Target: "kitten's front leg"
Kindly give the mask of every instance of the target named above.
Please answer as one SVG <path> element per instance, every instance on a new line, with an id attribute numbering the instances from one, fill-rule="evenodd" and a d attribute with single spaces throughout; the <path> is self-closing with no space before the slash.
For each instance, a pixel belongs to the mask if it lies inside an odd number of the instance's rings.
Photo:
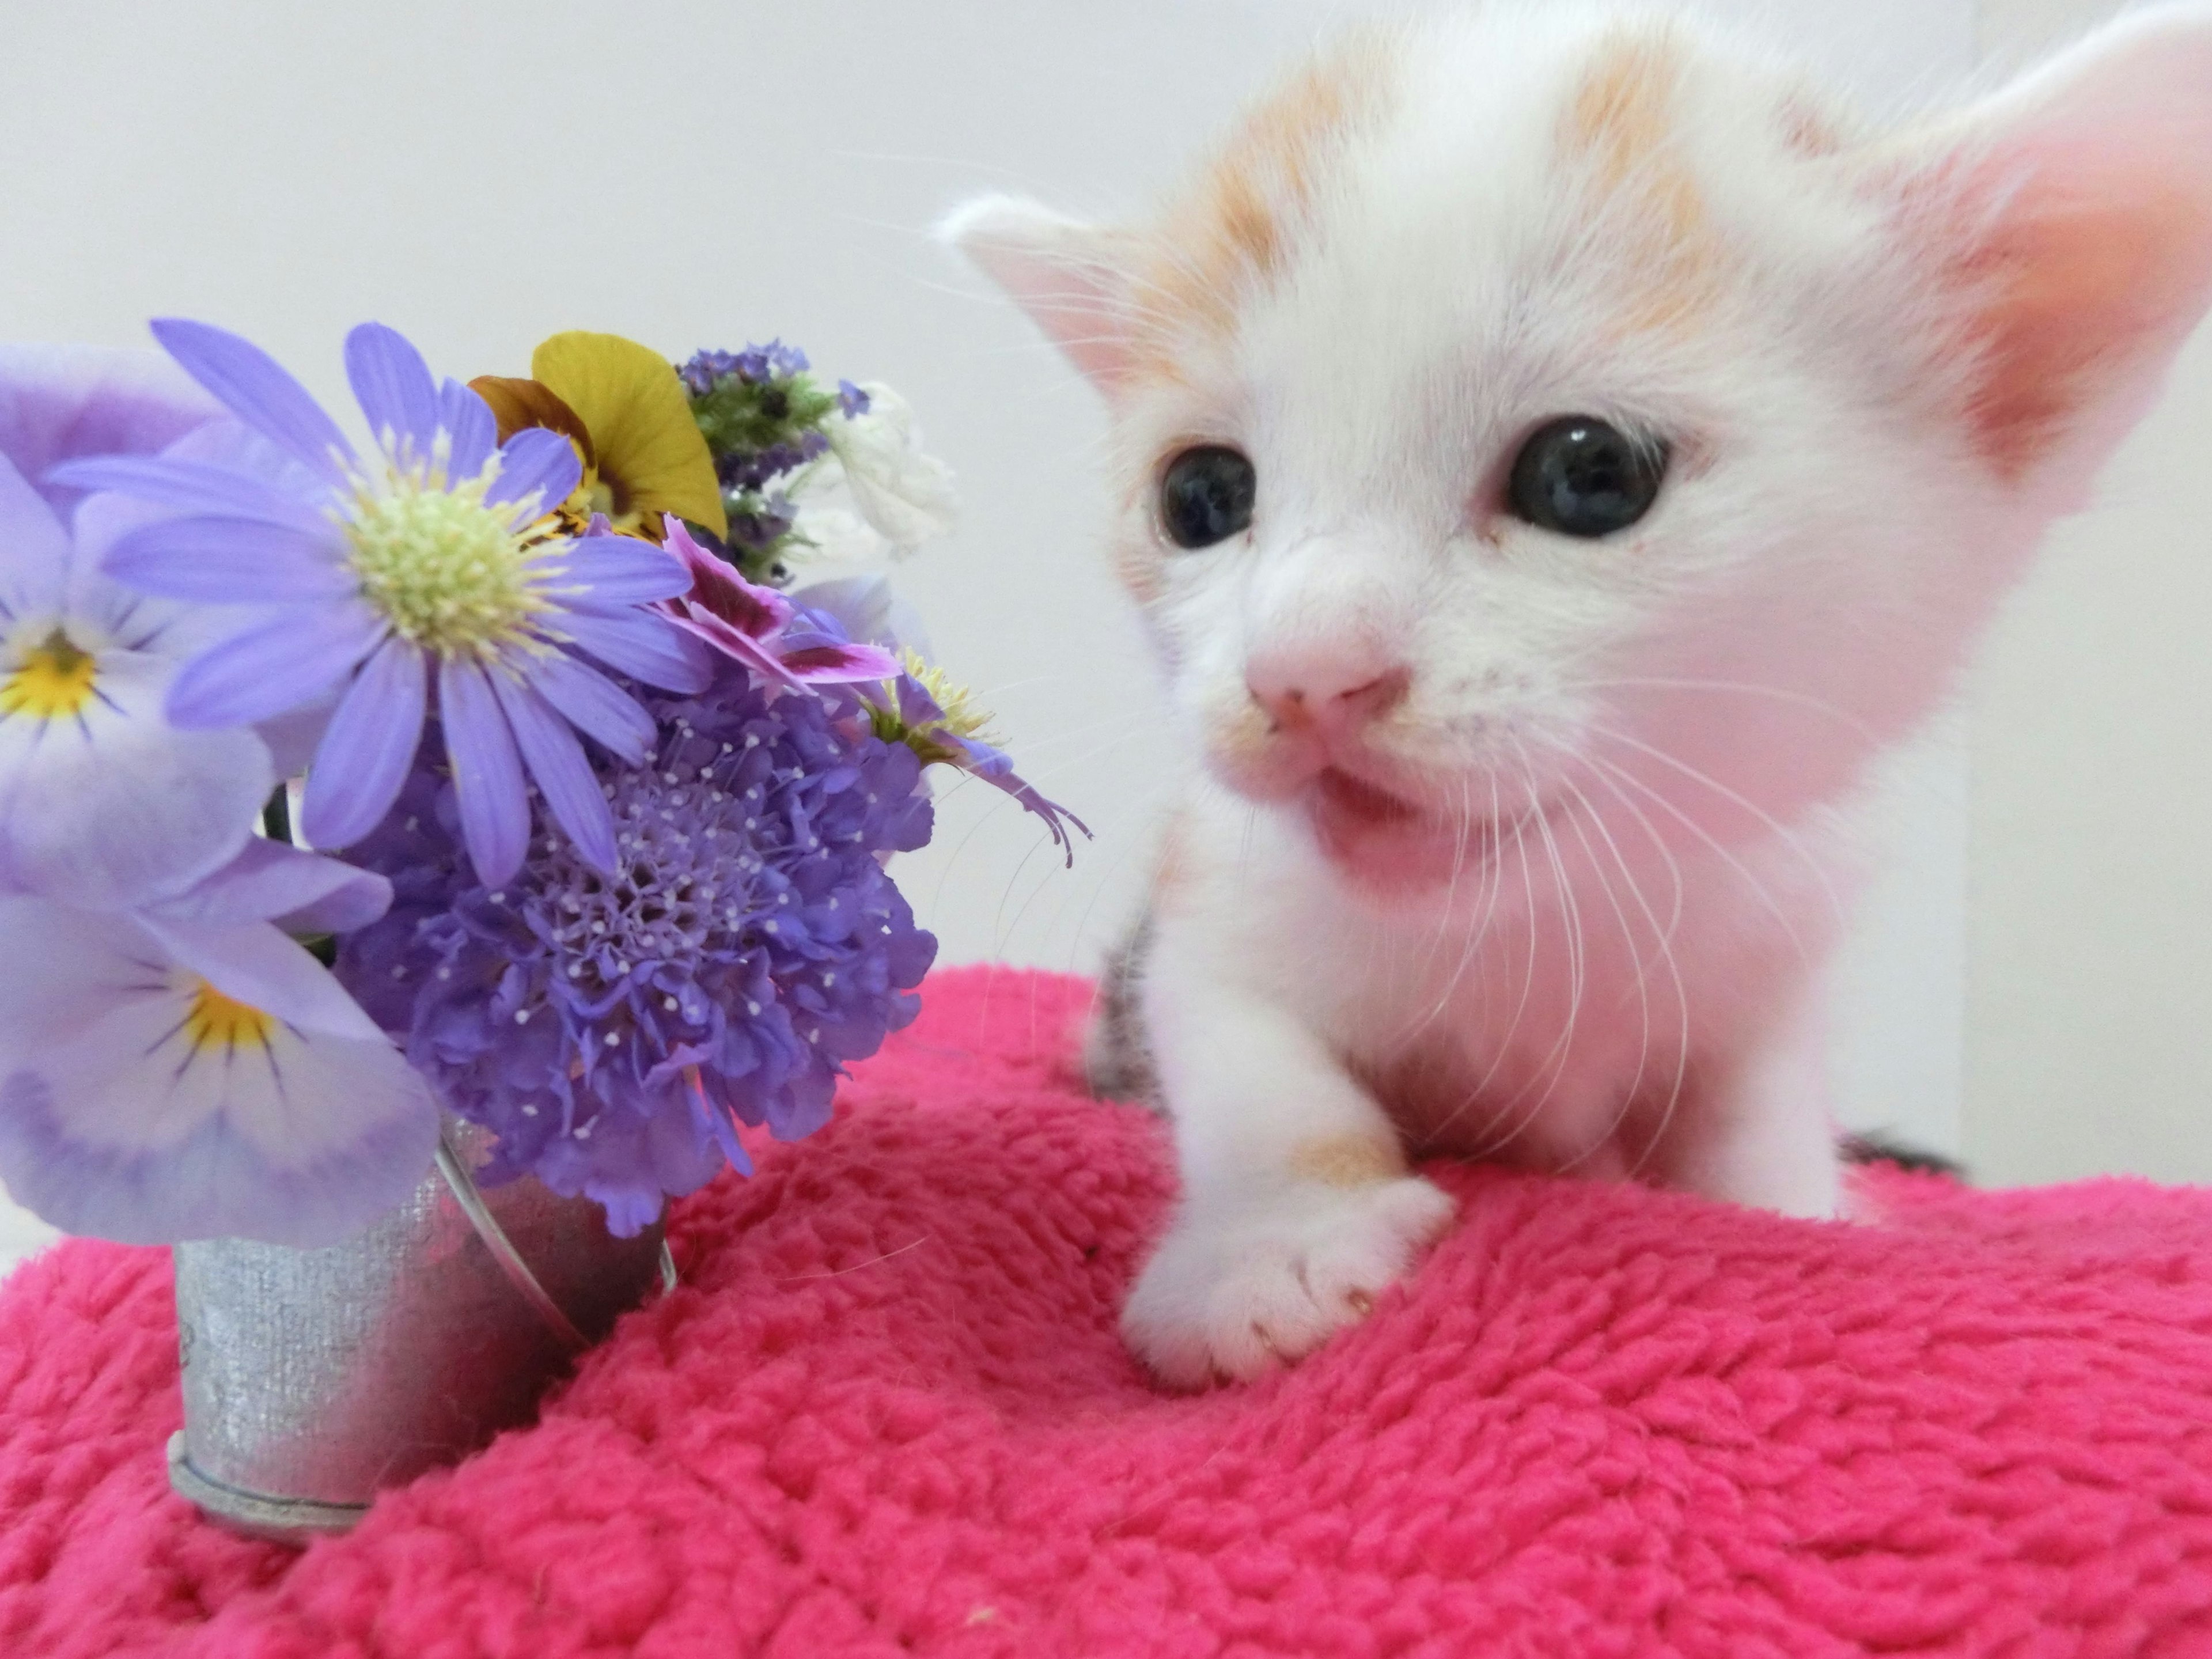
<path id="1" fill-rule="evenodd" d="M 1121 1324 L 1132 1348 L 1170 1385 L 1198 1389 L 1218 1378 L 1247 1379 L 1305 1353 L 1366 1314 L 1375 1295 L 1402 1275 L 1451 1218 L 1453 1200 L 1430 1182 L 1408 1174 L 1395 1126 L 1311 1029 L 1258 994 L 1223 981 L 1184 959 L 1165 928 L 1146 984 L 1146 1006 L 1165 1099 L 1175 1125 L 1183 1193 L 1170 1228 L 1136 1280 Z"/>

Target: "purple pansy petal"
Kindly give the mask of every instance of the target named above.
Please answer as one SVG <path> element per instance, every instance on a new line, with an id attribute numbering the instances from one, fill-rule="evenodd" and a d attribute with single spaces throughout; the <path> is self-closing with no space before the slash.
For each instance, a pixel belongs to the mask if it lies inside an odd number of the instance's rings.
<path id="1" fill-rule="evenodd" d="M 444 383 L 440 393 L 440 422 L 452 440 L 448 460 L 448 477 L 454 478 L 472 478 L 479 473 L 496 447 L 496 422 L 483 398 L 461 382 L 449 378 Z"/>
<path id="2" fill-rule="evenodd" d="M 614 828 L 608 805 L 572 729 L 535 690 L 500 673 L 489 678 L 525 763 L 550 811 L 586 864 L 610 876 L 617 866 Z"/>
<path id="3" fill-rule="evenodd" d="M 580 601 L 595 608 L 636 605 L 678 597 L 690 591 L 694 576 L 679 558 L 651 544 L 629 538 L 609 536 L 583 538 L 569 544 L 565 554 L 568 585 L 584 587 Z"/>
<path id="4" fill-rule="evenodd" d="M 386 624 L 366 604 L 350 603 L 334 606 L 288 607 L 191 660 L 178 676 L 167 700 L 167 718 L 180 729 L 203 729 L 251 725 L 316 701 L 343 678 L 374 647 Z"/>
<path id="5" fill-rule="evenodd" d="M 240 419 L 333 483 L 341 480 L 355 453 L 340 430 L 306 390 L 264 352 L 237 335 L 210 325 L 185 319 L 158 319 L 150 325 L 155 337 L 187 372 Z"/>
<path id="6" fill-rule="evenodd" d="M 11 463 L 0 457 L 0 629 L 17 617 L 58 609 L 68 589 L 73 560 L 71 538 L 47 502 Z"/>
<path id="7" fill-rule="evenodd" d="M 0 901 L 0 934 L 51 941 L 51 950 L 0 955 L 0 1176 L 17 1200 L 64 1229 L 143 1244 L 230 1234 L 309 1247 L 333 1243 L 397 1204 L 427 1173 L 437 1132 L 437 1113 L 425 1083 L 383 1036 L 338 1037 L 275 1024 L 262 1042 L 195 1047 L 188 1016 L 198 994 L 196 972 L 176 960 L 155 933 L 124 916 L 88 916 L 37 901 Z M 335 984 L 322 967 L 270 927 L 257 927 L 264 950 L 292 975 Z"/>
<path id="8" fill-rule="evenodd" d="M 101 561 L 104 574 L 133 588 L 168 598 L 222 604 L 293 603 L 335 598 L 356 590 L 358 580 L 337 555 L 343 549 L 327 526 L 315 534 L 251 519 L 190 517 L 158 520 L 116 538 Z"/>
<path id="9" fill-rule="evenodd" d="M 46 476 L 46 481 L 85 492 L 112 492 L 192 513 L 256 520 L 328 537 L 333 530 L 329 520 L 316 510 L 254 477 L 228 467 L 166 457 L 147 456 L 106 456 L 74 460 L 55 467 Z"/>
<path id="10" fill-rule="evenodd" d="M 426 667 L 423 653 L 414 643 L 394 635 L 376 649 L 349 685 L 329 723 L 311 767 L 302 810 L 301 829 L 311 845 L 343 848 L 366 836 L 392 807 L 421 741 L 426 708 Z"/>
<path id="11" fill-rule="evenodd" d="M 176 732 L 160 717 L 170 665 L 152 656 L 104 651 L 95 657 L 95 697 L 72 720 L 40 720 L 22 715 L 0 721 L 0 861 L 13 884 L 99 910 L 137 904 L 181 889 L 234 857 L 276 779 L 265 745 L 249 731 Z"/>
<path id="12" fill-rule="evenodd" d="M 144 915 L 161 923 L 222 927 L 265 921 L 294 933 L 347 931 L 375 921 L 389 909 L 392 886 L 386 878 L 265 837 L 252 836 L 232 862 L 176 896 L 145 908 Z"/>
<path id="13" fill-rule="evenodd" d="M 438 386 L 419 351 L 400 334 L 386 325 L 372 322 L 360 325 L 349 332 L 344 344 L 344 360 L 349 384 L 374 435 L 389 452 L 410 446 L 416 459 L 428 459 L 440 424 Z"/>
<path id="14" fill-rule="evenodd" d="M 539 511 L 551 511 L 574 493 L 581 477 L 581 461 L 572 441 L 562 434 L 543 428 L 531 427 L 516 433 L 499 451 L 501 466 L 498 477 L 485 497 L 489 505 L 519 503 L 535 491 Z"/>
<path id="15" fill-rule="evenodd" d="M 149 349 L 0 344 L 0 454 L 37 486 L 58 514 L 65 518 L 77 501 L 81 488 L 52 482 L 47 475 L 57 465 L 86 455 L 152 453 L 200 425 L 221 418 L 219 408 L 165 355 Z"/>
<path id="16" fill-rule="evenodd" d="M 260 921 L 221 925 L 173 921 L 149 911 L 138 913 L 133 919 L 159 942 L 173 961 L 204 979 L 222 994 L 271 1015 L 301 1031 L 350 1038 L 378 1036 L 376 1027 L 349 994 L 301 945 L 272 925 Z"/>
<path id="17" fill-rule="evenodd" d="M 635 764 L 643 758 L 654 734 L 653 722 L 635 700 L 597 671 L 562 652 L 532 658 L 523 671 L 532 685 L 561 715 L 628 764 Z"/>
<path id="18" fill-rule="evenodd" d="M 639 611 L 605 613 L 571 611 L 560 617 L 559 627 L 582 649 L 617 672 L 670 690 L 693 693 L 704 690 L 712 678 L 712 658 L 707 649 L 663 617 Z"/>
<path id="19" fill-rule="evenodd" d="M 467 850 L 479 878 L 495 889 L 512 879 L 521 866 L 529 837 L 530 812 L 523 771 L 513 736 L 484 670 L 474 664 L 447 657 L 441 665 L 439 684 L 440 712 Z"/>

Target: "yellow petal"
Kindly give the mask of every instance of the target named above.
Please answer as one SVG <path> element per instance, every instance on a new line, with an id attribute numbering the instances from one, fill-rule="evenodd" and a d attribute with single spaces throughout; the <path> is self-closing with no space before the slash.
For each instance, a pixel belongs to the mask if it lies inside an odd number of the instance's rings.
<path id="1" fill-rule="evenodd" d="M 591 435 L 599 477 L 615 490 L 625 512 L 674 513 L 723 536 L 727 527 L 713 462 L 672 365 L 649 348 L 617 336 L 572 331 L 546 339 L 533 353 L 531 375 L 573 410 Z"/>

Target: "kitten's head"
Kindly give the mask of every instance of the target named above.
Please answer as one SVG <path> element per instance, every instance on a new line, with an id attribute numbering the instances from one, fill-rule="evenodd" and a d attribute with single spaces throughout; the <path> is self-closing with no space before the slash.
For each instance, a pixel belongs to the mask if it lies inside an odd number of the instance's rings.
<path id="1" fill-rule="evenodd" d="M 1419 884 L 1537 816 L 1622 814 L 1726 840 L 1836 793 L 1936 700 L 1973 631 L 2046 520 L 2074 503 L 2203 309 L 2212 279 L 2212 12 L 2191 8 L 2123 22 L 2002 94 L 1941 118 L 1884 131 L 1863 125 L 1789 70 L 1685 17 L 1510 9 L 1353 39 L 1256 106 L 1182 200 L 1147 226 L 1097 228 L 1006 198 L 972 204 L 947 228 L 1106 393 L 1116 429 L 1116 568 L 1147 617 L 1187 735 L 1230 788 L 1301 815 L 1339 866 L 1381 885 Z"/>

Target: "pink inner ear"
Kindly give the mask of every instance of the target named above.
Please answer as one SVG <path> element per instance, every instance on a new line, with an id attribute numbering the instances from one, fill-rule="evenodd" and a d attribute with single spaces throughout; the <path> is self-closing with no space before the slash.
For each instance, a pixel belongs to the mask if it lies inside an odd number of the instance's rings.
<path id="1" fill-rule="evenodd" d="M 2164 173 L 2128 174 L 2115 167 L 2075 167 L 2023 180 L 1988 230 L 1954 266 L 1957 277 L 1981 299 L 1972 331 L 1984 353 L 1984 378 L 1970 411 L 1979 449 L 2008 477 L 2025 473 L 2100 403 L 2154 374 L 2202 312 L 2212 278 L 2212 186 L 2184 169 L 2190 155 L 2160 159 Z"/>

